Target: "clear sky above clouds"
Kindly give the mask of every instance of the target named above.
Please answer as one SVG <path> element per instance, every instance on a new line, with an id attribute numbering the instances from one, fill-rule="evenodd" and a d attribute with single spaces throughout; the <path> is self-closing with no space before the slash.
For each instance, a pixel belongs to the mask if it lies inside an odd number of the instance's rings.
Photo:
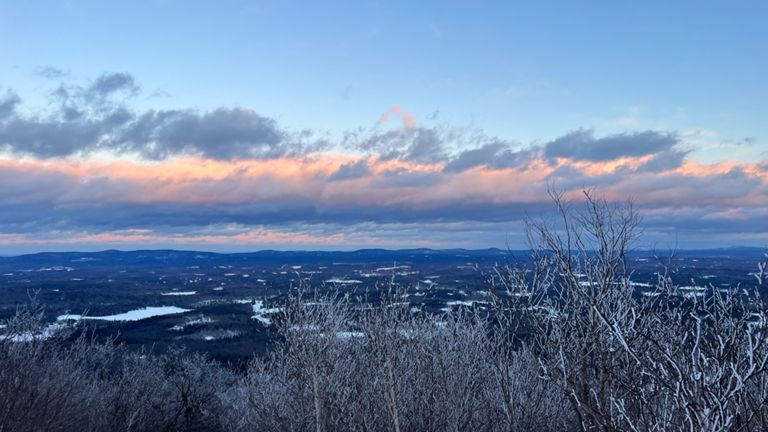
<path id="1" fill-rule="evenodd" d="M 569 190 L 593 186 L 610 198 L 634 196 L 645 215 L 649 243 L 664 246 L 674 237 L 680 246 L 768 245 L 768 161 L 768 34 L 767 2 L 404 2 L 236 1 L 40 2 L 0 1 L 0 253 L 37 250 L 154 247 L 191 247 L 220 250 L 433 246 L 452 247 L 521 246 L 520 217 L 543 214 L 547 183 Z"/>

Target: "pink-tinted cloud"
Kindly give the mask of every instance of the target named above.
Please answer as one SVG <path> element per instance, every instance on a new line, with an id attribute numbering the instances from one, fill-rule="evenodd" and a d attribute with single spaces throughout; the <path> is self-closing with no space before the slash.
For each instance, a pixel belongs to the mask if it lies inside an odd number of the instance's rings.
<path id="1" fill-rule="evenodd" d="M 379 203 L 394 203 L 417 206 L 448 201 L 467 201 L 497 203 L 533 202 L 547 201 L 542 194 L 548 183 L 568 189 L 596 187 L 613 199 L 635 194 L 638 200 L 650 203 L 689 204 L 727 197 L 728 202 L 749 206 L 762 204 L 768 176 L 760 164 L 725 162 L 708 165 L 689 160 L 678 168 L 661 173 L 650 173 L 637 170 L 644 158 L 624 158 L 606 162 L 574 162 L 563 160 L 551 163 L 544 159 L 533 159 L 523 168 L 496 169 L 487 167 L 478 167 L 457 173 L 445 173 L 441 163 L 431 164 L 357 157 L 336 153 L 323 153 L 299 158 L 284 158 L 267 161 L 261 160 L 221 161 L 187 158 L 158 162 L 60 160 L 48 161 L 0 159 L 0 172 L 18 179 L 48 177 L 52 182 L 64 179 L 70 186 L 56 201 L 61 203 L 86 202 L 213 204 L 243 204 L 261 200 L 300 197 L 331 205 L 363 205 Z M 364 160 L 369 168 L 367 175 L 340 181 L 328 181 L 329 177 L 345 164 Z M 730 187 L 712 189 L 719 184 Z M 93 191 L 92 185 L 100 186 L 98 191 Z"/>
<path id="2" fill-rule="evenodd" d="M 426 232 L 429 225 L 450 221 L 467 224 L 515 222 L 527 215 L 538 215 L 547 205 L 546 187 L 553 186 L 577 196 L 580 188 L 593 187 L 610 199 L 621 200 L 631 196 L 648 213 L 649 220 L 683 224 L 693 216 L 700 222 L 737 221 L 730 231 L 759 230 L 760 211 L 768 200 L 768 179 L 762 165 L 726 161 L 710 165 L 690 160 L 673 169 L 657 173 L 640 170 L 649 156 L 617 159 L 605 162 L 573 161 L 561 158 L 555 161 L 535 156 L 522 167 L 498 168 L 479 166 L 459 172 L 445 172 L 443 163 L 426 163 L 331 153 L 319 153 L 301 157 L 260 160 L 219 161 L 196 158 L 179 158 L 162 162 L 108 161 L 75 159 L 39 160 L 0 159 L 0 178 L 6 179 L 0 195 L 2 234 L 0 244 L 168 244 L 235 244 L 342 247 L 352 244 L 387 244 L 387 236 L 365 235 L 371 224 L 417 224 Z M 368 169 L 363 175 L 347 179 L 331 179 L 341 166 L 362 161 Z M 406 244 L 442 244 L 438 238 L 414 238 Z M 218 229 L 205 233 L 206 226 L 236 226 L 236 233 Z M 79 233 L 66 239 L 56 233 Z M 389 243 L 403 244 L 402 237 Z M 28 220 L 31 213 L 39 219 Z"/>
<path id="3" fill-rule="evenodd" d="M 391 107 L 381 115 L 379 119 L 379 123 L 382 124 L 387 123 L 391 116 L 395 116 L 399 118 L 402 122 L 405 128 L 411 128 L 415 127 L 415 117 L 412 115 L 407 113 L 399 106 L 396 105 Z"/>

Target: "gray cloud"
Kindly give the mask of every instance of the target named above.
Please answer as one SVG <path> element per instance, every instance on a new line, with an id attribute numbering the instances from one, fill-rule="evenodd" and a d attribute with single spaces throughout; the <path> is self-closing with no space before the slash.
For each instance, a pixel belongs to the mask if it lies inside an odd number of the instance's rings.
<path id="1" fill-rule="evenodd" d="M 70 73 L 61 69 L 50 66 L 44 66 L 36 69 L 35 73 L 38 75 L 51 80 L 64 78 L 70 75 Z"/>
<path id="2" fill-rule="evenodd" d="M 191 155 L 223 160 L 243 158 L 273 158 L 295 155 L 322 148 L 325 144 L 320 141 L 312 141 L 312 134 L 305 131 L 293 133 L 280 128 L 274 120 L 249 110 L 237 108 L 221 108 L 206 112 L 191 110 L 165 110 L 137 112 L 125 105 L 125 99 L 135 95 L 141 90 L 131 75 L 123 73 L 102 74 L 87 86 L 68 85 L 62 84 L 51 93 L 54 111 L 45 115 L 24 116 L 14 111 L 20 100 L 15 93 L 9 92 L 0 100 L 0 150 L 46 159 L 107 150 L 122 153 L 136 153 L 146 158 L 158 160 L 177 155 Z"/>
<path id="3" fill-rule="evenodd" d="M 385 159 L 397 159 L 423 163 L 432 163 L 441 162 L 447 159 L 446 143 L 451 142 L 454 138 L 454 131 L 438 128 L 413 127 L 386 131 L 362 129 L 347 132 L 342 143 L 347 147 L 370 154 L 375 154 Z"/>
<path id="4" fill-rule="evenodd" d="M 649 155 L 668 150 L 679 143 L 678 137 L 674 134 L 651 131 L 613 135 L 601 138 L 595 138 L 592 130 L 579 130 L 569 133 L 544 145 L 544 156 L 551 160 L 558 158 L 569 158 L 574 160 L 595 161 L 595 162 L 612 160 L 622 157 L 636 157 Z"/>
<path id="5" fill-rule="evenodd" d="M 460 172 L 478 166 L 490 164 L 502 150 L 509 150 L 506 144 L 497 142 L 484 145 L 479 148 L 463 151 L 445 165 L 444 172 Z"/>
<path id="6" fill-rule="evenodd" d="M 672 149 L 659 152 L 649 160 L 639 167 L 637 171 L 663 172 L 680 167 L 689 152 Z"/>
<path id="7" fill-rule="evenodd" d="M 328 179 L 332 181 L 350 180 L 365 177 L 371 174 L 370 169 L 366 160 L 364 159 L 357 161 L 348 163 L 340 166 L 338 170 L 329 176 Z"/>
<path id="8" fill-rule="evenodd" d="M 14 92 L 8 89 L 0 99 L 0 121 L 12 115 L 15 111 L 16 107 L 21 101 L 20 97 Z"/>
<path id="9" fill-rule="evenodd" d="M 89 86 L 85 90 L 86 97 L 93 99 L 102 99 L 119 92 L 123 92 L 130 95 L 133 95 L 139 92 L 140 88 L 136 83 L 132 75 L 125 73 L 105 73 L 100 76 Z"/>
<path id="10" fill-rule="evenodd" d="M 52 119 L 26 118 L 15 116 L 0 124 L 0 149 L 24 155 L 30 155 L 42 158 L 63 157 L 82 152 L 97 150 L 100 146 L 104 136 L 111 130 L 108 126 L 109 121 L 105 119 L 82 119 L 75 121 L 59 121 Z"/>
<path id="11" fill-rule="evenodd" d="M 136 152 L 149 159 L 161 159 L 180 154 L 192 154 L 214 159 L 228 160 L 240 158 L 274 158 L 303 152 L 307 149 L 291 141 L 291 136 L 279 128 L 274 120 L 259 115 L 249 110 L 220 108 L 211 112 L 201 113 L 189 110 L 169 111 L 152 111 L 143 114 L 124 128 L 116 141 L 115 146 L 124 151 Z"/>
<path id="12" fill-rule="evenodd" d="M 458 173 L 479 166 L 485 166 L 496 169 L 513 168 L 518 168 L 525 169 L 533 158 L 537 155 L 539 149 L 534 148 L 516 151 L 513 151 L 508 143 L 498 141 L 494 141 L 478 148 L 463 151 L 450 160 L 445 166 L 444 172 Z"/>
<path id="13" fill-rule="evenodd" d="M 417 206 L 401 203 L 384 203 L 362 206 L 349 204 L 339 205 L 301 197 L 280 197 L 245 203 L 218 203 L 214 205 L 163 202 L 145 203 L 128 203 L 99 200 L 81 200 L 64 203 L 46 199 L 26 200 L 13 206 L 5 202 L 0 202 L 0 232 L 27 233 L 43 233 L 60 230 L 82 230 L 92 232 L 132 229 L 149 229 L 161 232 L 172 229 L 184 231 L 192 227 L 235 224 L 245 226 L 265 226 L 278 227 L 296 223 L 312 225 L 320 224 L 403 223 L 467 222 L 472 221 L 493 222 L 518 221 L 531 214 L 539 214 L 549 208 L 549 204 L 533 203 L 508 203 L 466 202 L 460 198 L 433 203 L 427 206 Z M 82 190 L 97 188 L 100 195 L 129 186 L 100 179 Z"/>

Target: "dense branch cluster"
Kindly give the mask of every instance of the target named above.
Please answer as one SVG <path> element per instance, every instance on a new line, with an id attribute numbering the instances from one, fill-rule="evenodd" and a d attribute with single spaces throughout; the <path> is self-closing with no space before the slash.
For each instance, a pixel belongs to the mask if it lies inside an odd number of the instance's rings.
<path id="1" fill-rule="evenodd" d="M 281 430 L 286 431 L 567 431 L 753 431 L 768 430 L 768 310 L 761 295 L 766 288 L 766 263 L 759 263 L 755 287 L 714 288 L 691 292 L 675 285 L 662 269 L 654 286 L 633 283 L 626 257 L 638 232 L 639 219 L 631 204 L 613 205 L 587 192 L 584 206 L 574 207 L 561 195 L 552 193 L 559 216 L 552 221 L 530 221 L 528 232 L 533 257 L 524 264 L 494 268 L 487 276 L 490 303 L 436 316 L 411 309 L 402 290 L 383 288 L 378 302 L 360 301 L 348 293 L 300 291 L 283 304 L 277 324 L 281 338 L 268 356 L 254 359 L 245 371 L 234 371 L 200 356 L 181 351 L 149 356 L 82 336 L 74 338 L 62 332 L 44 339 L 41 316 L 36 308 L 24 308 L 7 326 L 0 344 L 0 431 L 204 430 L 221 431 Z"/>

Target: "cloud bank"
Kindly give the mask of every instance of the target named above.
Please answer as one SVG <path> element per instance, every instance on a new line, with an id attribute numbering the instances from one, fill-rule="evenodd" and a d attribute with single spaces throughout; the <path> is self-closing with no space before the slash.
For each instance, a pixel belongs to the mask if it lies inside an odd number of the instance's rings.
<path id="1" fill-rule="evenodd" d="M 522 242 L 521 222 L 524 217 L 545 215 L 550 207 L 545 192 L 550 185 L 572 193 L 591 186 L 611 199 L 635 198 L 645 216 L 645 227 L 651 242 L 668 241 L 671 234 L 690 247 L 742 244 L 767 245 L 768 161 L 702 163 L 690 158 L 691 146 L 676 131 L 633 131 L 601 137 L 592 129 L 569 130 L 554 139 L 528 144 L 491 136 L 474 128 L 423 124 L 397 106 L 386 111 L 377 122 L 330 139 L 314 131 L 290 131 L 271 118 L 243 107 L 222 107 L 207 111 L 188 109 L 138 111 L 130 105 L 142 90 L 132 75 L 112 72 L 83 85 L 62 83 L 51 91 L 47 111 L 27 112 L 22 98 L 11 89 L 0 94 L 0 249 L 95 248 L 102 246 L 192 246 L 213 249 L 234 245 L 252 249 L 264 247 L 337 248 L 382 246 L 505 247 L 505 241 Z M 65 75 L 48 74 L 55 80 Z"/>

